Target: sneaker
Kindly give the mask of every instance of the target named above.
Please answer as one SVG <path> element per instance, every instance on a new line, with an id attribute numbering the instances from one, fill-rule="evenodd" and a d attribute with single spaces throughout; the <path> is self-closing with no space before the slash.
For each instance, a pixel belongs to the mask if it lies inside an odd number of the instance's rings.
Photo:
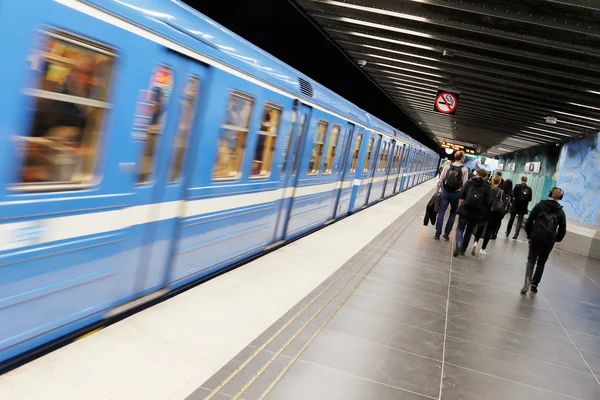
<path id="1" fill-rule="evenodd" d="M 514 240 L 517 240 L 518 238 L 518 236 L 516 235 L 515 236 L 514 235 L 512 239 Z"/>
<path id="2" fill-rule="evenodd" d="M 446 241 L 449 241 L 450 239 L 449 234 L 444 234 L 443 237 Z"/>
<path id="3" fill-rule="evenodd" d="M 466 252 L 462 250 L 461 250 L 459 254 L 461 256 L 466 256 Z"/>
<path id="4" fill-rule="evenodd" d="M 461 252 L 461 247 L 458 243 L 455 245 L 454 254 L 453 252 L 454 257 L 458 257 Z"/>
<path id="5" fill-rule="evenodd" d="M 440 240 L 440 236 L 436 235 L 434 236 L 434 240 Z"/>
<path id="6" fill-rule="evenodd" d="M 474 256 L 478 255 L 477 254 L 477 243 L 474 243 L 472 247 L 471 255 Z"/>
<path id="7" fill-rule="evenodd" d="M 480 257 L 481 256 L 483 256 L 487 255 L 487 253 L 485 249 L 481 249 L 479 252 Z"/>
<path id="8" fill-rule="evenodd" d="M 538 291 L 537 285 L 531 285 L 530 288 L 531 292 L 535 293 L 539 292 Z"/>
<path id="9" fill-rule="evenodd" d="M 527 281 L 521 290 L 521 292 L 519 292 L 523 295 L 526 295 L 528 292 L 530 288 L 531 284 L 529 281 Z"/>
<path id="10" fill-rule="evenodd" d="M 508 236 L 509 238 L 510 232 L 506 232 L 505 235 L 508 239 Z"/>

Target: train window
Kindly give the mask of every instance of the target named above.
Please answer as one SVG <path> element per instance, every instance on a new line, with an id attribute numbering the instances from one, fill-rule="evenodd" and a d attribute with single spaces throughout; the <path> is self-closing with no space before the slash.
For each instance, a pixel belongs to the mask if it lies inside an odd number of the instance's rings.
<path id="1" fill-rule="evenodd" d="M 369 139 L 367 152 L 363 167 L 363 172 L 367 172 L 369 168 L 370 164 L 373 147 L 374 142 L 374 138 L 372 137 Z"/>
<path id="2" fill-rule="evenodd" d="M 154 166 L 157 150 L 158 143 L 166 121 L 166 108 L 173 84 L 173 77 L 171 69 L 166 66 L 160 65 L 155 70 L 151 78 L 150 89 L 147 93 L 146 103 L 149 108 L 149 121 L 137 121 L 142 118 L 136 115 L 134 123 L 134 130 L 139 125 L 146 124 L 140 137 L 144 142 L 144 148 L 139 165 L 138 184 L 146 184 L 151 182 L 154 172 Z"/>
<path id="3" fill-rule="evenodd" d="M 326 134 L 328 126 L 328 123 L 324 121 L 319 121 L 315 135 L 315 137 L 312 148 L 309 162 L 308 175 L 314 175 L 318 174 L 320 167 L 322 157 Z"/>
<path id="4" fill-rule="evenodd" d="M 339 135 L 341 127 L 335 124 L 332 128 L 330 133 L 329 144 L 325 160 L 324 174 L 331 174 L 336 154 L 336 149 L 338 145 Z"/>
<path id="5" fill-rule="evenodd" d="M 213 168 L 213 178 L 218 179 L 234 179 L 239 177 L 241 173 L 241 167 L 253 105 L 253 98 L 240 92 L 234 91 L 230 96 L 228 106 L 224 123 L 221 126 L 221 135 L 218 146 L 216 162 Z"/>
<path id="6" fill-rule="evenodd" d="M 285 174 L 287 166 L 288 156 L 289 149 L 293 132 L 297 118 L 297 111 L 293 109 L 291 116 L 291 125 L 286 137 L 282 154 L 283 160 L 283 165 L 279 175 L 283 176 Z"/>
<path id="7" fill-rule="evenodd" d="M 307 114 L 302 114 L 301 119 L 301 123 L 297 141 L 297 143 L 295 151 L 293 155 L 292 174 L 293 175 L 297 174 L 296 173 L 297 167 L 297 159 L 298 159 L 297 155 L 299 155 L 301 142 L 304 129 L 305 121 L 306 123 Z"/>
<path id="8" fill-rule="evenodd" d="M 362 133 L 358 133 L 353 152 L 353 156 L 350 171 L 352 173 L 356 171 L 356 167 L 358 162 L 359 155 L 362 143 L 363 138 L 363 134 Z"/>
<path id="9" fill-rule="evenodd" d="M 380 171 L 384 169 L 384 162 L 385 154 L 387 150 L 388 143 L 386 142 L 384 142 L 380 152 L 379 161 L 377 169 L 377 171 Z"/>
<path id="10" fill-rule="evenodd" d="M 180 179 L 185 151 L 188 145 L 190 128 L 193 121 L 194 107 L 199 88 L 199 79 L 195 76 L 189 76 L 179 102 L 179 119 L 177 132 L 174 138 L 173 145 L 173 159 L 171 169 L 170 183 L 176 182 Z"/>
<path id="11" fill-rule="evenodd" d="M 391 147 L 391 143 L 388 143 L 386 147 L 385 152 L 383 166 L 382 170 L 385 171 L 387 170 L 389 156 L 389 152 Z"/>
<path id="12" fill-rule="evenodd" d="M 393 161 L 393 169 L 394 171 L 398 171 L 399 169 L 400 153 L 400 149 L 399 145 L 396 146 L 395 155 Z"/>
<path id="13" fill-rule="evenodd" d="M 51 189 L 55 189 L 60 183 L 69 185 L 89 183 L 93 180 L 101 141 L 103 122 L 110 107 L 109 98 L 109 91 L 114 65 L 115 55 L 109 48 L 63 32 L 55 31 L 42 33 L 30 58 L 31 68 L 37 76 L 37 87 L 24 89 L 25 94 L 34 98 L 32 124 L 27 135 L 14 137 L 18 150 L 23 156 L 23 166 L 17 179 L 19 184 L 23 184 L 26 190 L 47 190 L 46 184 L 52 184 Z"/>
<path id="14" fill-rule="evenodd" d="M 252 164 L 251 177 L 265 177 L 270 176 L 277 137 L 282 110 L 280 106 L 269 103 L 264 107 L 262 121 L 258 133 L 257 143 Z"/>

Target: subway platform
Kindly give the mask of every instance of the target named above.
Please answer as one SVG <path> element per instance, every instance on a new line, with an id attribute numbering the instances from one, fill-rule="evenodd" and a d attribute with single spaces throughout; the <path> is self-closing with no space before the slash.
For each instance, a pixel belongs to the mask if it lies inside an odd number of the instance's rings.
<path id="1" fill-rule="evenodd" d="M 435 183 L 429 182 L 344 220 L 28 364 L 0 377 L 0 398 L 13 399 L 250 399 L 355 400 L 371 399 L 518 400 L 600 399 L 600 262 L 555 250 L 550 257 L 539 293 L 522 296 L 519 292 L 523 282 L 527 243 L 501 237 L 489 244 L 487 256 L 452 258 L 452 242 L 433 241 L 433 228 L 423 226 L 424 209 Z"/>

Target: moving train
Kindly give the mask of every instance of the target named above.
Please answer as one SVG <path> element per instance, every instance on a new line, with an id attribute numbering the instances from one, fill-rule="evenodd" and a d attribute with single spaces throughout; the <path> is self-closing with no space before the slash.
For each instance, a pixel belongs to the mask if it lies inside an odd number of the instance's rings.
<path id="1" fill-rule="evenodd" d="M 34 0 L 30 2 L 6 1 L 0 2 L 0 33 L 3 58 L 0 134 L 3 141 L 0 178 L 0 362 L 6 364 L 59 340 L 202 280 L 434 177 L 440 157 L 433 151 L 278 60 L 177 0 Z"/>

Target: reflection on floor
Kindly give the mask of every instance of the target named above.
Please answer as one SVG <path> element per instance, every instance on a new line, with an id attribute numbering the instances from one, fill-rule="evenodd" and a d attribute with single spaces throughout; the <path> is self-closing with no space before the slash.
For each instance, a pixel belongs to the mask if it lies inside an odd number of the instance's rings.
<path id="1" fill-rule="evenodd" d="M 538 294 L 520 295 L 527 250 L 526 243 L 500 238 L 489 245 L 487 256 L 452 258 L 451 243 L 434 241 L 432 228 L 422 226 L 422 201 L 403 215 L 190 396 L 189 400 L 210 399 L 360 400 L 437 399 L 451 400 L 600 399 L 600 262 L 555 251 L 551 256 Z"/>

